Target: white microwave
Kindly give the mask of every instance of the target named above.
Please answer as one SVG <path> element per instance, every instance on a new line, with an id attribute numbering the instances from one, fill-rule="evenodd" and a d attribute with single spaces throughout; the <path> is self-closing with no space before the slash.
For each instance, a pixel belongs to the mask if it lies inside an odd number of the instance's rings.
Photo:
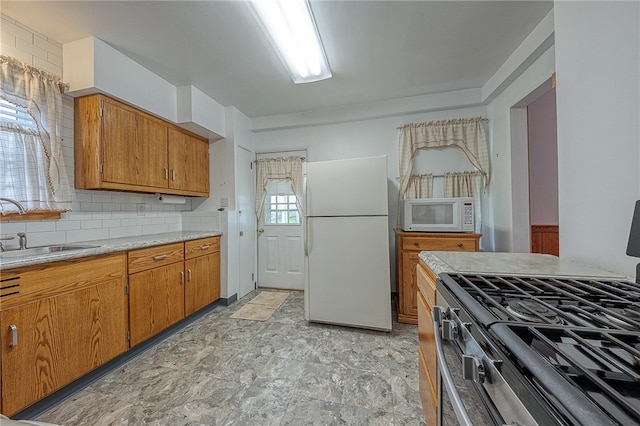
<path id="1" fill-rule="evenodd" d="M 408 199 L 403 200 L 402 227 L 403 231 L 430 232 L 474 232 L 474 208 L 473 199 L 468 197 L 459 197 L 457 198 L 442 198 Z"/>

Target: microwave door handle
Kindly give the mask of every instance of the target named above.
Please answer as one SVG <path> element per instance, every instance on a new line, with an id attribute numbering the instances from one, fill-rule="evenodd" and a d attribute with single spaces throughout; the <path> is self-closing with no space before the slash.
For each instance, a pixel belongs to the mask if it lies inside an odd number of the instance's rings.
<path id="1" fill-rule="evenodd" d="M 437 359 L 443 383 L 447 390 L 456 416 L 460 425 L 465 426 L 473 426 L 466 409 L 463 404 L 462 400 L 458 393 L 449 368 L 444 357 L 443 344 L 440 328 L 440 324 L 443 308 L 439 306 L 434 306 L 432 313 L 432 317 L 434 329 L 434 337 L 437 354 Z"/>

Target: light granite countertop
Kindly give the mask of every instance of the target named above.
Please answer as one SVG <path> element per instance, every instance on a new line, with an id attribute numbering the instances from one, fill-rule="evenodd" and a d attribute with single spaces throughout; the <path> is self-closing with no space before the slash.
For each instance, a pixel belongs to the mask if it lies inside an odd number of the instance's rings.
<path id="1" fill-rule="evenodd" d="M 0 270 L 5 270 L 20 267 L 85 257 L 115 252 L 131 250 L 148 247 L 222 235 L 222 232 L 180 232 L 164 233 L 138 236 L 76 242 L 64 245 L 95 245 L 96 247 L 80 250 L 65 251 L 43 254 L 33 255 L 27 257 L 0 259 Z"/>
<path id="2" fill-rule="evenodd" d="M 567 277 L 591 277 L 615 279 L 631 279 L 622 274 L 568 260 L 562 259 L 552 255 L 527 253 L 472 252 L 434 251 L 424 251 L 419 254 L 421 260 L 436 274 L 445 273 L 467 273 L 513 275 Z"/>

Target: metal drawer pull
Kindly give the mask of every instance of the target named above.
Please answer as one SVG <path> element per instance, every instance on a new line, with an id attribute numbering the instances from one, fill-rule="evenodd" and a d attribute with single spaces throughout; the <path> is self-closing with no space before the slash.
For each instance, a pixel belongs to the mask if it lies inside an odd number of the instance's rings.
<path id="1" fill-rule="evenodd" d="M 449 367 L 446 363 L 444 356 L 442 337 L 440 331 L 440 322 L 443 315 L 443 308 L 440 306 L 434 306 L 432 312 L 432 317 L 434 329 L 434 337 L 437 354 L 437 359 L 440 370 L 443 385 L 445 386 L 449 394 L 450 400 L 457 418 L 460 425 L 469 426 L 473 426 L 473 425 L 460 397 L 457 390 L 450 372 Z"/>
<path id="2" fill-rule="evenodd" d="M 176 170 L 174 169 L 172 169 L 172 180 L 175 181 L 176 179 Z"/>
<path id="3" fill-rule="evenodd" d="M 183 271 L 180 271 L 180 283 L 183 284 L 184 284 L 185 275 Z"/>
<path id="4" fill-rule="evenodd" d="M 11 336 L 12 334 L 11 340 L 10 347 L 16 347 L 18 343 L 18 334 L 16 325 L 10 325 L 9 327 L 11 331 Z"/>
<path id="5" fill-rule="evenodd" d="M 168 169 L 166 168 L 164 168 L 164 179 L 167 180 L 168 180 Z"/>
<path id="6" fill-rule="evenodd" d="M 152 258 L 156 261 L 163 260 L 168 256 L 165 254 L 161 254 L 163 255 L 157 255 Z"/>
<path id="7" fill-rule="evenodd" d="M 190 269 L 188 269 L 188 281 L 191 281 L 192 279 L 192 270 Z"/>
<path id="8" fill-rule="evenodd" d="M 200 247 L 202 251 L 203 250 L 206 250 L 210 248 L 210 245 L 204 245 Z"/>

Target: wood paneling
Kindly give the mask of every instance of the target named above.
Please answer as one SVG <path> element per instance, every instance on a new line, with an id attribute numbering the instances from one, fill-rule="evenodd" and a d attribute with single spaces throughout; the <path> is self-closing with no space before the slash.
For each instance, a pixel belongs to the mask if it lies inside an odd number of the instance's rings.
<path id="1" fill-rule="evenodd" d="M 173 189 L 188 191 L 194 191 L 209 194 L 209 143 L 185 133 L 170 129 L 168 138 L 169 146 L 169 187 Z"/>
<path id="2" fill-rule="evenodd" d="M 534 253 L 551 254 L 559 257 L 559 229 L 558 225 L 531 225 L 531 252 Z"/>

